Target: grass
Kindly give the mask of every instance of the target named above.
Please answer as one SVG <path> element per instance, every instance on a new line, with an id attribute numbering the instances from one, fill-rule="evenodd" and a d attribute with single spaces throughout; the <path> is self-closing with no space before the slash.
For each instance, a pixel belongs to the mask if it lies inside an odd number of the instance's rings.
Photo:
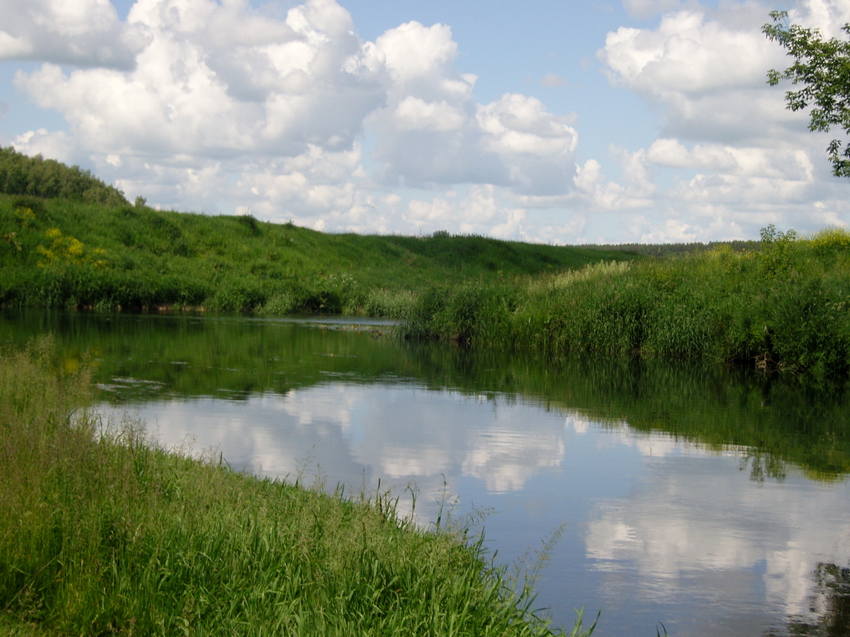
<path id="1" fill-rule="evenodd" d="M 850 233 L 830 228 L 808 239 L 766 227 L 759 242 L 671 246 L 555 247 L 436 232 L 428 237 L 329 235 L 286 224 L 264 223 L 250 216 L 220 217 L 153 210 L 140 197 L 134 205 L 84 171 L 0 148 L 0 192 L 0 225 L 0 307 L 127 309 L 187 308 L 264 314 L 313 313 L 384 316 L 402 320 L 407 338 L 434 338 L 533 354 L 546 361 L 577 352 L 607 355 L 640 355 L 730 362 L 753 367 L 827 375 L 847 375 L 850 364 Z"/>
<path id="2" fill-rule="evenodd" d="M 58 372 L 52 342 L 44 338 L 27 350 L 3 352 L 0 366 L 0 633 L 11 635 L 427 635 L 549 635 L 553 632 L 547 621 L 534 614 L 531 586 L 492 562 L 483 551 L 483 538 L 461 528 L 440 527 L 428 530 L 396 515 L 393 498 L 387 493 L 345 499 L 340 489 L 333 495 L 237 473 L 214 457 L 199 459 L 164 451 L 145 439 L 137 423 L 107 428 L 85 407 L 91 380 L 83 365 L 73 374 Z M 572 634 L 583 634 L 579 621 Z"/>
<path id="3" fill-rule="evenodd" d="M 529 275 L 563 271 L 606 260 L 635 258 L 630 252 L 509 242 L 477 236 L 450 236 L 444 233 L 421 237 L 326 234 L 288 224 L 265 223 L 248 216 L 212 216 L 154 210 L 143 205 L 109 205 L 65 199 L 42 199 L 32 196 L 0 195 L 0 307 L 95 307 L 100 309 L 185 308 L 192 307 L 215 311 L 246 311 L 276 315 L 294 312 L 364 314 L 402 318 L 420 290 L 439 281 L 454 284 L 473 281 L 510 281 Z"/>
<path id="4" fill-rule="evenodd" d="M 831 228 L 806 239 L 767 228 L 758 248 L 734 253 L 728 246 L 672 259 L 586 265 L 581 271 L 529 278 L 523 284 L 476 283 L 436 287 L 419 295 L 404 329 L 407 338 L 455 340 L 476 347 L 494 347 L 512 351 L 530 352 L 546 361 L 568 354 L 637 355 L 734 363 L 752 367 L 811 373 L 819 376 L 848 374 L 850 364 L 850 233 Z"/>

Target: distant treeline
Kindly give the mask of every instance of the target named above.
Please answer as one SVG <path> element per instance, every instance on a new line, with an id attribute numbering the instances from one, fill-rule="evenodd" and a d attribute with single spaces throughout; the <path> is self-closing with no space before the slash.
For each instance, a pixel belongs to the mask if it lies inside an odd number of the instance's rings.
<path id="1" fill-rule="evenodd" d="M 722 247 L 727 247 L 734 252 L 741 252 L 760 248 L 760 242 L 752 240 L 733 240 L 702 243 L 698 242 L 684 243 L 647 244 L 632 243 L 616 244 L 590 244 L 583 246 L 587 248 L 628 252 L 643 256 L 656 257 L 663 257 L 712 251 Z"/>
<path id="2" fill-rule="evenodd" d="M 94 177 L 91 173 L 76 166 L 69 167 L 53 159 L 44 159 L 40 154 L 33 157 L 15 151 L 13 147 L 0 148 L 0 193 L 11 195 L 26 195 L 44 198 L 58 198 L 113 206 L 127 204 L 123 192 Z"/>

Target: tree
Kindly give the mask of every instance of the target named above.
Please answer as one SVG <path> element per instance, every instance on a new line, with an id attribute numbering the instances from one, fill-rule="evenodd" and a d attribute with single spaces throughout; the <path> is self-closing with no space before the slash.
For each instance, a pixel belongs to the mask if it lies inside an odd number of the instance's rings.
<path id="1" fill-rule="evenodd" d="M 812 106 L 809 130 L 828 132 L 832 126 L 841 127 L 845 133 L 850 134 L 850 41 L 843 41 L 836 38 L 824 39 L 818 29 L 810 29 L 797 25 L 789 25 L 787 11 L 774 11 L 769 14 L 774 22 L 763 25 L 762 30 L 769 39 L 778 43 L 787 49 L 787 54 L 795 59 L 794 63 L 783 71 L 771 70 L 768 74 L 768 84 L 775 86 L 783 79 L 790 79 L 794 85 L 804 85 L 802 89 L 786 91 L 786 107 L 794 112 Z M 828 146 L 828 153 L 835 176 L 850 177 L 850 146 L 838 139 L 833 139 Z M 850 37 L 850 24 L 845 24 L 841 29 Z"/>

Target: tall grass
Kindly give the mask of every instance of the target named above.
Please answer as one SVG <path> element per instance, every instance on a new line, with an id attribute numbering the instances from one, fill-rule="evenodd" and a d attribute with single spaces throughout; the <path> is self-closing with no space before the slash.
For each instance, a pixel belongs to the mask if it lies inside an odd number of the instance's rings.
<path id="1" fill-rule="evenodd" d="M 431 290 L 422 294 L 410 312 L 405 334 L 411 338 L 451 339 L 477 346 L 492 346 L 553 357 L 576 352 L 602 354 L 654 356 L 736 362 L 765 369 L 804 370 L 817 374 L 846 374 L 850 368 L 850 233 L 831 228 L 806 239 L 767 230 L 757 250 L 734 252 L 726 247 L 674 259 L 589 265 L 580 271 L 533 278 L 523 285 L 506 286 L 474 283 Z"/>
<path id="2" fill-rule="evenodd" d="M 193 307 L 216 311 L 250 311 L 276 315 L 294 312 L 368 314 L 401 318 L 409 311 L 417 291 L 436 282 L 457 283 L 474 280 L 505 281 L 535 273 L 555 272 L 614 257 L 630 258 L 623 252 L 515 243 L 474 236 L 432 236 L 424 237 L 329 235 L 286 224 L 263 223 L 249 216 L 218 217 L 153 210 L 141 204 L 110 206 L 59 199 L 0 195 L 0 307 L 81 307 L 137 309 Z"/>
<path id="3" fill-rule="evenodd" d="M 44 339 L 27 351 L 5 352 L 0 363 L 0 631 L 24 635 L 552 635 L 548 622 L 533 613 L 533 591 L 486 557 L 482 538 L 460 529 L 425 530 L 396 515 L 393 497 L 384 493 L 350 499 L 233 472 L 215 458 L 197 459 L 156 448 L 133 422 L 106 429 L 85 405 L 89 382 L 85 370 L 69 374 L 57 372 L 50 342 Z"/>

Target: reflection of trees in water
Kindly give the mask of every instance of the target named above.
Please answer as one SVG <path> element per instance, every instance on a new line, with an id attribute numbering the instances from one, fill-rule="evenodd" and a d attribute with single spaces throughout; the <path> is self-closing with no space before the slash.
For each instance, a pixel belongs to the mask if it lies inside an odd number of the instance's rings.
<path id="1" fill-rule="evenodd" d="M 758 448 L 747 448 L 742 451 L 740 462 L 740 468 L 742 471 L 749 467 L 751 480 L 758 482 L 764 482 L 766 478 L 769 478 L 781 481 L 787 477 L 787 463 L 775 455 L 763 453 Z"/>
<path id="2" fill-rule="evenodd" d="M 810 598 L 810 610 L 816 617 L 816 624 L 796 618 L 788 619 L 788 630 L 790 634 L 824 637 L 850 637 L 850 568 L 840 567 L 834 564 L 819 563 L 813 572 L 814 590 Z"/>
<path id="3" fill-rule="evenodd" d="M 621 427 L 625 421 L 633 431 L 661 432 L 720 451 L 731 449 L 743 451 L 742 467 L 757 481 L 781 479 L 796 466 L 811 480 L 838 481 L 850 473 L 850 382 L 828 378 L 812 382 L 783 374 L 762 374 L 697 362 L 596 356 L 579 356 L 545 361 L 538 356 L 509 356 L 500 351 L 474 350 L 429 343 L 413 344 L 352 329 L 317 329 L 285 321 L 186 315 L 121 315 L 29 311 L 4 313 L 0 325 L 0 343 L 25 343 L 37 334 L 54 333 L 66 361 L 77 361 L 89 354 L 98 360 L 94 378 L 115 402 L 142 402 L 158 398 L 217 397 L 246 400 L 252 395 L 270 393 L 281 395 L 343 377 L 349 382 L 412 382 L 428 388 L 449 389 L 495 401 L 532 400 L 547 409 L 560 409 L 607 427 Z"/>

